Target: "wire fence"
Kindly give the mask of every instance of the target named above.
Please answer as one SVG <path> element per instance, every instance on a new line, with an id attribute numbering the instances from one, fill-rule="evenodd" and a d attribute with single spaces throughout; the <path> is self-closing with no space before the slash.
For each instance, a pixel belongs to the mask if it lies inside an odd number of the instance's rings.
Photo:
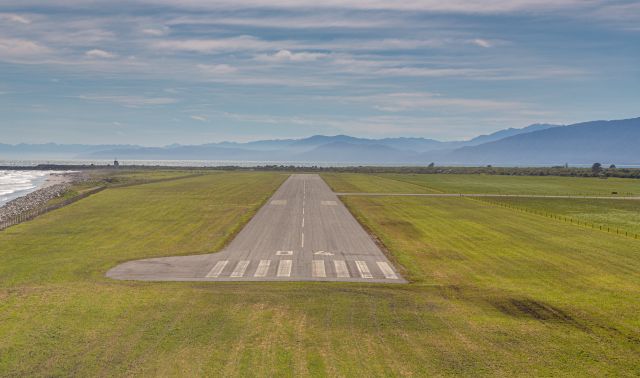
<path id="1" fill-rule="evenodd" d="M 101 187 L 95 188 L 55 204 L 27 211 L 0 222 L 0 231 L 17 224 L 31 220 L 41 215 L 68 205 L 78 201 L 103 190 L 108 187 Z"/>
<path id="2" fill-rule="evenodd" d="M 514 210 L 537 215 L 547 217 L 555 220 L 562 221 L 575 225 L 589 228 L 615 234 L 634 239 L 640 239 L 640 235 L 636 233 L 631 232 L 614 227 L 594 224 L 569 217 L 547 212 L 540 211 L 514 206 L 510 204 L 491 200 L 492 199 L 481 198 L 483 199 L 478 198 L 478 200 L 498 206 Z"/>

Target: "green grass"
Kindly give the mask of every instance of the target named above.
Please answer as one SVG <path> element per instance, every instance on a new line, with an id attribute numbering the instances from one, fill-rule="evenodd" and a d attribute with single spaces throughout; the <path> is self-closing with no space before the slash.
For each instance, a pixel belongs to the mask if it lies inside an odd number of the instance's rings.
<path id="1" fill-rule="evenodd" d="M 146 257 L 210 252 L 220 248 L 286 177 L 275 173 L 217 173 L 201 177 L 121 188 L 113 188 L 0 233 L 0 376 L 322 376 L 551 375 L 634 376 L 640 371 L 640 281 L 640 242 L 604 234 L 594 235 L 584 229 L 469 199 L 347 197 L 345 201 L 366 226 L 375 231 L 414 283 L 406 286 L 344 283 L 164 283 L 111 281 L 103 274 L 118 262 Z"/>
<path id="2" fill-rule="evenodd" d="M 614 191 L 621 195 L 640 195 L 640 181 L 633 179 L 610 178 L 606 179 L 596 178 L 545 176 L 508 176 L 473 174 L 381 174 L 377 175 L 357 174 L 326 173 L 322 175 L 336 192 L 368 192 L 391 193 L 472 193 L 495 194 L 524 194 L 547 195 L 594 195 L 611 196 Z"/>
<path id="3" fill-rule="evenodd" d="M 541 213 L 552 214 L 600 226 L 607 227 L 614 232 L 617 229 L 631 233 L 640 235 L 640 201 L 634 200 L 581 199 L 535 198 L 492 198 L 490 201 L 512 206 L 521 209 L 533 210 Z"/>

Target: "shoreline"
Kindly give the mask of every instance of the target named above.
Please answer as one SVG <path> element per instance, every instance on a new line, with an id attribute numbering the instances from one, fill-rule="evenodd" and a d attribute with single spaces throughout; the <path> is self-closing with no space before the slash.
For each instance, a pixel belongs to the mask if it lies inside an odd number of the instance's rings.
<path id="1" fill-rule="evenodd" d="M 68 191 L 71 185 L 84 179 L 84 174 L 81 172 L 65 172 L 61 173 L 57 172 L 49 174 L 47 178 L 38 184 L 35 190 L 25 195 L 13 199 L 0 206 L 0 222 L 6 221 L 44 206 L 51 200 L 61 196 Z"/>

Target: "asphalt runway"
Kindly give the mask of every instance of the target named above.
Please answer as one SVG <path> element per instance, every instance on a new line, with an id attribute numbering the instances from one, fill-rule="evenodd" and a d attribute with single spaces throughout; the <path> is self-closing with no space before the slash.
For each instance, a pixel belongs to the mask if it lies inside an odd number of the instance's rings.
<path id="1" fill-rule="evenodd" d="M 117 266 L 107 272 L 109 278 L 124 280 L 168 281 L 336 281 L 406 283 L 372 239 L 320 177 L 312 174 L 296 174 L 289 177 L 285 182 L 224 250 L 214 254 L 146 259 L 127 262 Z"/>

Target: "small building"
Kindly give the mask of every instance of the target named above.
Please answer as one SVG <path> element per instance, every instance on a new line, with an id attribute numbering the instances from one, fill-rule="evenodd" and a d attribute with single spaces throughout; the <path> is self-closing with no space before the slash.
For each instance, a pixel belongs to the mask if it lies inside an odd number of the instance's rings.
<path id="1" fill-rule="evenodd" d="M 120 165 L 118 160 L 116 159 L 118 158 L 114 159 L 114 167 L 116 168 L 120 166 L 118 165 Z"/>

